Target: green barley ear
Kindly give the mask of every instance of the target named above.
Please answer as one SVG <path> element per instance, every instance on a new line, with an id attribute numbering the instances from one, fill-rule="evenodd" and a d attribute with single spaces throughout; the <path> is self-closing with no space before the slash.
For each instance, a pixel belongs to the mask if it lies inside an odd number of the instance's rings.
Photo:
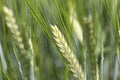
<path id="1" fill-rule="evenodd" d="M 12 11 L 6 7 L 3 7 L 3 11 L 4 9 L 6 23 L 13 35 L 15 42 L 16 40 L 16 45 L 18 46 L 20 53 L 21 62 L 22 66 L 23 75 L 23 79 L 27 80 L 25 79 L 32 80 L 30 79 L 31 75 L 30 74 L 31 70 L 31 66 L 33 66 L 32 63 L 33 65 L 32 52 L 33 54 L 33 49 L 31 41 L 31 39 L 29 40 L 29 44 L 30 50 L 26 50 L 24 45 L 23 42 L 22 36 L 21 36 L 18 25 L 16 24 L 16 20 L 15 19 Z M 33 76 L 32 78 L 34 78 Z"/>
<path id="2" fill-rule="evenodd" d="M 85 23 L 84 31 L 85 43 L 87 48 L 87 52 L 88 54 L 87 55 L 91 66 L 91 70 L 93 78 L 93 80 L 98 80 L 99 79 L 98 74 L 99 74 L 98 71 L 97 57 L 95 50 L 96 48 L 95 49 L 96 45 L 96 41 L 94 33 L 94 29 L 92 17 L 90 14 L 89 17 L 84 19 L 84 25 Z"/>
<path id="3" fill-rule="evenodd" d="M 84 80 L 84 74 L 80 65 L 79 64 L 79 63 L 75 56 L 73 52 L 68 45 L 65 39 L 64 38 L 64 37 L 58 29 L 57 26 L 50 25 L 52 29 L 52 32 L 54 36 L 54 38 L 59 49 L 62 54 L 62 55 L 68 63 L 68 65 L 70 69 L 73 73 L 74 77 L 79 80 Z"/>
<path id="4" fill-rule="evenodd" d="M 76 36 L 81 43 L 82 45 L 83 43 L 83 32 L 82 27 L 79 22 L 77 18 L 76 10 L 74 10 L 74 8 L 73 4 L 70 3 L 69 5 L 70 9 L 70 22 L 71 22 L 73 26 L 74 32 Z M 70 4 L 71 4 L 71 5 L 70 6 Z"/>
<path id="5" fill-rule="evenodd" d="M 16 21 L 14 17 L 13 16 L 13 12 L 9 9 L 7 7 L 3 7 L 3 11 L 4 9 L 6 23 L 13 35 L 14 39 L 15 39 L 18 46 L 20 50 L 20 52 L 22 55 L 26 53 L 25 52 L 24 45 L 22 41 L 22 36 L 21 38 L 20 33 L 18 25 L 17 26 Z"/>

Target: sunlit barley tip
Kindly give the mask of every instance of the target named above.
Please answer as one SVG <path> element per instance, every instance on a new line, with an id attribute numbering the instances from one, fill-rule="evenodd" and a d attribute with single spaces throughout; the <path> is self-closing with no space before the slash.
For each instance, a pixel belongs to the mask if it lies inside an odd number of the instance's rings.
<path id="1" fill-rule="evenodd" d="M 3 7 L 4 13 L 8 16 L 13 16 L 13 12 L 10 10 L 5 6 Z"/>

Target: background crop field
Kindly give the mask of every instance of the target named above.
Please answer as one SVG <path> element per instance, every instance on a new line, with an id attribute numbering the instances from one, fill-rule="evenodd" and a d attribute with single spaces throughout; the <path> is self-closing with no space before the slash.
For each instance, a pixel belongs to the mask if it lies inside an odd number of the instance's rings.
<path id="1" fill-rule="evenodd" d="M 120 80 L 120 62 L 119 58 L 120 52 L 120 0 L 0 0 L 0 80 Z"/>

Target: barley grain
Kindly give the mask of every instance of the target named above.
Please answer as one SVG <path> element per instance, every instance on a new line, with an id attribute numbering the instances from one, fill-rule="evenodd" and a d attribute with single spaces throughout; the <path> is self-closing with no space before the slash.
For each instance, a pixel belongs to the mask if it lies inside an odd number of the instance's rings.
<path id="1" fill-rule="evenodd" d="M 80 65 L 79 64 L 79 63 L 75 56 L 73 52 L 68 45 L 65 39 L 64 38 L 64 37 L 58 29 L 56 25 L 55 26 L 51 25 L 53 36 L 54 34 L 54 38 L 58 47 L 59 47 L 59 49 L 61 52 L 63 56 L 68 63 L 68 65 L 70 69 L 73 73 L 73 74 L 75 77 L 76 78 L 79 80 L 84 80 L 84 74 Z"/>

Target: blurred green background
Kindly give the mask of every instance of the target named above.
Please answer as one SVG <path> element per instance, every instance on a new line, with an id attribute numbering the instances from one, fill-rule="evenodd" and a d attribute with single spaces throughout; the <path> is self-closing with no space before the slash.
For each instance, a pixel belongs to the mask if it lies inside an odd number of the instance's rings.
<path id="1" fill-rule="evenodd" d="M 92 21 L 94 36 L 96 43 L 92 45 L 96 46 L 95 47 L 95 53 L 99 70 L 99 80 L 120 80 L 119 64 L 120 64 L 119 60 L 120 42 L 120 7 L 120 0 L 0 0 L 0 80 L 21 80 L 20 65 L 19 65 L 21 61 L 20 58 L 20 50 L 16 44 L 17 44 L 9 28 L 7 27 L 5 19 L 5 15 L 3 11 L 3 7 L 6 6 L 13 11 L 14 15 L 15 20 L 16 18 L 16 23 L 19 27 L 19 30 L 25 46 L 26 54 L 29 54 L 29 42 L 28 44 L 29 37 L 32 41 L 34 53 L 32 54 L 34 61 L 33 60 L 34 67 L 34 74 L 29 74 L 34 76 L 34 78 L 29 80 L 76 80 L 69 69 L 60 53 L 59 49 L 57 48 L 55 43 L 53 39 L 53 34 L 51 33 L 50 24 L 54 25 L 58 25 L 57 26 L 64 36 L 68 44 L 75 54 L 85 74 L 86 79 L 84 80 L 93 80 L 91 75 L 89 71 L 92 71 L 89 61 L 93 58 L 89 56 L 90 53 L 88 49 L 91 49 L 91 46 L 86 45 L 92 42 L 91 40 L 87 40 L 87 37 L 92 36 L 92 35 L 88 33 L 88 32 L 90 28 L 86 27 L 85 19 L 86 21 L 90 15 L 92 17 Z M 78 33 L 76 33 L 76 30 L 78 30 Z M 78 25 L 80 26 L 76 27 L 74 27 Z M 89 35 L 85 35 L 87 33 Z M 85 30 L 88 29 L 88 31 Z M 24 58 L 24 56 L 21 57 Z M 91 55 L 93 54 L 92 52 Z M 28 64 L 30 63 L 25 63 Z M 22 64 L 21 67 L 23 66 Z"/>

